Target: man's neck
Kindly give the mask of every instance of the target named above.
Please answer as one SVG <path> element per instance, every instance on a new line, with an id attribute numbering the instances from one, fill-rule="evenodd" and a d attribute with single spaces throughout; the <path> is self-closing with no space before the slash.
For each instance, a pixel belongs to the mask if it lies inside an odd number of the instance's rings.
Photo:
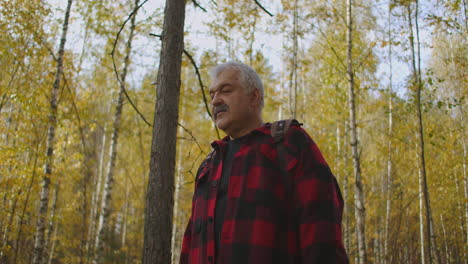
<path id="1" fill-rule="evenodd" d="M 261 118 L 258 118 L 249 123 L 251 124 L 235 132 L 229 134 L 230 138 L 233 139 L 239 138 L 248 134 L 252 131 L 260 127 L 264 124 Z"/>

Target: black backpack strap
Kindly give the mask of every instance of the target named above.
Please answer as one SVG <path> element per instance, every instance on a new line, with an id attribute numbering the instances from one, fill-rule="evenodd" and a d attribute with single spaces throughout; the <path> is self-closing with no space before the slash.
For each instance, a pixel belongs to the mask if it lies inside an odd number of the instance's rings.
<path id="1" fill-rule="evenodd" d="M 282 120 L 272 123 L 270 130 L 271 130 L 271 135 L 273 138 L 274 143 L 278 143 L 282 140 L 284 136 L 287 132 L 292 122 L 296 120 L 292 119 L 288 119 L 286 120 Z"/>

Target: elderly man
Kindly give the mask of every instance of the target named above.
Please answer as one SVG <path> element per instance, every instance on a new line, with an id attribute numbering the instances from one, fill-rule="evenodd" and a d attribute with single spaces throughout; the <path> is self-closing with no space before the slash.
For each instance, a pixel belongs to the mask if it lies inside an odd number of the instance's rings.
<path id="1" fill-rule="evenodd" d="M 210 90 L 211 101 L 215 124 L 228 135 L 225 138 L 212 143 L 213 150 L 202 163 L 197 173 L 191 215 L 184 235 L 180 264 L 251 264 L 348 263 L 348 259 L 342 243 L 341 224 L 343 200 L 335 178 L 315 143 L 295 120 L 282 121 L 271 124 L 262 122 L 262 113 L 264 94 L 262 82 L 255 71 L 244 63 L 230 62 L 216 66 L 211 73 L 213 80 Z"/>

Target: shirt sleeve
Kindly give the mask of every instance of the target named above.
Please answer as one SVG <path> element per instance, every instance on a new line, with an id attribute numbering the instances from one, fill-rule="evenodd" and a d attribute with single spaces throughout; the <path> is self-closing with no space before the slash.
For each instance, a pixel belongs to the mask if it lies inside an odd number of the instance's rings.
<path id="1" fill-rule="evenodd" d="M 343 205 L 343 199 L 337 182 L 329 167 L 319 149 L 315 143 L 303 129 L 299 127 L 291 127 L 290 132 L 287 137 L 286 144 L 289 153 L 288 167 L 294 171 L 293 188 L 294 201 L 297 223 L 296 223 L 299 241 L 299 246 L 301 263 L 314 264 L 324 263 L 331 264 L 349 263 L 343 244 L 341 225 Z"/>

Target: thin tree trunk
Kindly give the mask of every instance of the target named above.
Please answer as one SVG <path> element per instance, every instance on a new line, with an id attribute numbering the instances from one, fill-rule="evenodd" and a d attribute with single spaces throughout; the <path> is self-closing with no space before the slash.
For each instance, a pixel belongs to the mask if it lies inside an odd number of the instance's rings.
<path id="1" fill-rule="evenodd" d="M 424 208 L 423 179 L 422 169 L 420 167 L 418 173 L 419 191 L 418 189 L 419 195 L 419 211 L 420 233 L 420 241 L 421 245 L 420 246 L 421 260 L 421 264 L 426 264 L 425 244 L 426 242 L 424 232 L 424 216 L 423 212 Z M 418 78 L 417 74 L 415 53 L 414 48 L 415 46 L 414 41 L 412 19 L 411 15 L 412 13 L 410 4 L 409 2 L 407 6 L 408 16 L 408 22 L 410 35 L 411 57 L 413 77 L 413 81 L 416 86 L 419 78 Z M 416 106 L 419 110 L 419 103 L 418 101 Z M 418 166 L 421 167 L 421 164 Z M 430 240 L 427 242 L 430 243 Z"/>
<path id="2" fill-rule="evenodd" d="M 350 231 L 349 216 L 350 212 L 349 211 L 349 207 L 347 204 L 349 188 L 348 187 L 348 174 L 346 169 L 343 170 L 344 173 L 343 176 L 343 193 L 344 207 L 343 211 L 344 231 L 344 244 L 346 251 L 347 252 L 351 252 L 350 245 Z M 347 121 L 344 121 L 344 140 L 343 145 L 347 147 L 347 140 L 349 132 L 348 125 Z M 347 148 L 345 148 L 344 151 L 343 160 L 344 168 L 346 168 L 347 168 L 348 163 L 346 157 L 348 156 L 347 153 Z"/>
<path id="3" fill-rule="evenodd" d="M 388 98 L 388 138 L 387 149 L 388 153 L 387 160 L 387 175 L 385 187 L 386 201 L 385 225 L 384 230 L 383 263 L 393 263 L 388 252 L 388 245 L 390 224 L 391 212 L 391 200 L 393 188 L 392 187 L 393 183 L 392 172 L 393 165 L 392 158 L 393 147 L 392 143 L 393 131 L 393 75 L 392 66 L 393 68 L 392 59 L 392 40 L 391 15 L 391 8 L 389 4 L 388 19 L 388 23 L 389 27 L 388 34 L 389 47 L 388 51 L 389 61 L 389 75 Z"/>
<path id="4" fill-rule="evenodd" d="M 107 172 L 104 190 L 96 235 L 94 263 L 102 263 L 105 241 L 110 231 L 108 224 L 109 217 L 111 213 L 112 190 L 114 181 L 114 173 L 118 144 L 118 139 L 120 128 L 120 124 L 123 107 L 124 97 L 124 92 L 126 84 L 126 77 L 130 61 L 131 47 L 134 34 L 135 24 L 139 0 L 135 0 L 135 4 L 134 13 L 131 19 L 131 24 L 129 36 L 126 47 L 126 55 L 124 59 L 124 66 L 121 75 L 121 79 L 120 86 L 114 119 L 111 141 Z"/>
<path id="5" fill-rule="evenodd" d="M 37 222 L 32 264 L 43 264 L 44 236 L 45 232 L 48 207 L 49 193 L 49 186 L 51 180 L 54 154 L 55 132 L 57 121 L 58 100 L 58 96 L 63 68 L 63 60 L 65 48 L 66 38 L 71 7 L 72 5 L 72 0 L 68 0 L 59 48 L 57 62 L 57 69 L 50 99 L 50 109 L 46 153 L 46 160 L 44 168 L 43 184 L 40 196 L 40 203 Z"/>
<path id="6" fill-rule="evenodd" d="M 467 165 L 466 163 L 467 159 L 467 148 L 465 136 L 466 130 L 465 132 L 464 117 L 464 113 L 461 107 L 460 106 L 461 128 L 462 136 L 463 158 L 462 162 L 463 174 L 463 179 L 464 195 L 465 201 L 467 201 L 468 201 L 468 186 Z M 466 260 L 466 257 L 467 253 L 466 252 L 466 246 L 468 242 L 468 203 L 466 202 L 465 203 L 464 213 L 465 217 L 465 233 L 463 241 L 463 254 Z M 458 184 L 458 180 L 456 180 L 457 185 Z M 463 228 L 463 223 L 462 225 L 462 230 Z"/>
<path id="7" fill-rule="evenodd" d="M 19 220 L 17 237 L 16 238 L 14 250 L 14 254 L 13 263 L 16 264 L 19 250 L 21 237 L 22 233 L 22 229 L 24 221 L 26 210 L 29 203 L 30 194 L 33 186 L 36 174 L 37 163 L 38 159 L 38 151 L 40 142 L 37 139 L 34 154 L 34 160 L 31 178 L 27 191 L 26 196 L 22 210 Z"/>
<path id="8" fill-rule="evenodd" d="M 361 178 L 361 173 L 359 151 L 358 133 L 356 123 L 356 116 L 355 87 L 353 66 L 352 51 L 353 44 L 352 39 L 353 24 L 352 13 L 352 0 L 347 0 L 347 62 L 348 66 L 347 70 L 349 89 L 349 109 L 350 115 L 351 137 L 351 143 L 355 181 L 355 206 L 356 228 L 358 244 L 358 249 L 359 263 L 363 264 L 367 263 L 366 243 L 365 234 L 365 212 L 364 193 Z"/>
<path id="9" fill-rule="evenodd" d="M 443 232 L 444 237 L 444 241 L 445 257 L 446 259 L 444 263 L 450 263 L 450 253 L 447 239 L 447 235 L 445 225 L 444 220 L 442 215 L 440 215 L 441 224 Z"/>
<path id="10" fill-rule="evenodd" d="M 253 66 L 253 60 L 254 52 L 253 47 L 255 40 L 255 36 L 257 20 L 257 15 L 254 15 L 254 21 L 253 21 L 251 30 L 249 38 L 250 38 L 249 41 L 249 65 Z"/>
<path id="11" fill-rule="evenodd" d="M 53 234 L 52 244 L 49 256 L 48 262 L 46 263 L 51 264 L 52 264 L 52 262 L 54 258 L 55 249 L 57 241 L 57 236 L 58 228 L 57 226 L 54 230 L 54 236 Z"/>
<path id="12" fill-rule="evenodd" d="M 185 0 L 166 0 L 159 70 L 157 81 L 157 97 L 155 109 L 153 133 L 150 162 L 149 182 L 146 199 L 144 233 L 144 242 L 142 258 L 142 264 L 163 263 L 171 263 L 171 246 L 174 193 L 174 174 L 177 130 L 180 90 L 180 84 L 181 62 L 183 50 L 183 35 L 185 15 Z"/>
<path id="13" fill-rule="evenodd" d="M 421 264 L 425 264 L 426 263 L 425 244 L 426 242 L 424 232 L 424 215 L 423 210 L 424 212 L 423 194 L 422 185 L 423 187 L 422 180 L 422 175 L 421 170 L 418 171 L 419 191 L 419 214 L 420 238 L 421 246 L 420 244 L 421 256 Z"/>
<path id="14" fill-rule="evenodd" d="M 172 263 L 177 263 L 180 253 L 179 255 L 180 250 L 175 251 L 175 249 L 179 249 L 178 245 L 180 240 L 178 235 L 180 229 L 178 225 L 180 220 L 179 206 L 180 194 L 180 190 L 182 187 L 182 161 L 183 145 L 183 141 L 179 141 L 179 148 L 177 160 L 177 166 L 175 178 L 175 191 L 174 198 L 175 196 L 173 215 L 174 215 L 172 241 Z M 180 126 L 179 133 L 180 134 L 182 133 L 182 129 Z"/>
<path id="15" fill-rule="evenodd" d="M 93 247 L 92 238 L 95 238 L 95 231 L 97 220 L 96 214 L 99 206 L 101 190 L 102 180 L 104 172 L 104 160 L 106 145 L 106 128 L 104 125 L 103 131 L 101 147 L 98 169 L 96 181 L 96 187 L 93 193 L 92 197 L 91 206 L 91 210 L 89 218 L 88 234 L 85 249 L 86 254 L 87 258 L 86 263 L 89 263 L 94 248 Z"/>
<path id="16" fill-rule="evenodd" d="M 4 260 L 6 247 L 9 243 L 9 236 L 11 225 L 12 227 L 14 217 L 16 212 L 17 204 L 20 195 L 22 191 L 20 189 L 14 199 L 9 217 L 3 233 L 2 245 L 0 255 L 0 261 Z"/>
<path id="17" fill-rule="evenodd" d="M 49 244 L 51 240 L 52 234 L 54 231 L 55 227 L 54 225 L 56 221 L 56 217 L 57 203 L 59 194 L 60 186 L 60 182 L 59 180 L 55 187 L 55 190 L 53 202 L 51 209 L 51 211 L 49 225 L 47 232 L 47 234 L 44 245 L 44 249 L 47 251 Z M 50 256 L 51 254 L 49 251 L 46 255 Z"/>
<path id="18" fill-rule="evenodd" d="M 415 2 L 415 25 L 417 45 L 417 56 L 418 60 L 417 69 L 418 73 L 417 88 L 418 120 L 419 128 L 420 152 L 421 166 L 423 178 L 423 187 L 425 200 L 426 216 L 426 220 L 428 227 L 427 231 L 430 239 L 429 250 L 428 254 L 434 254 L 430 258 L 430 264 L 432 264 L 433 259 L 435 259 L 437 263 L 440 263 L 440 257 L 439 250 L 436 243 L 436 238 L 435 231 L 433 225 L 434 221 L 433 220 L 428 187 L 427 180 L 427 174 L 425 158 L 425 151 L 424 130 L 422 112 L 421 94 L 423 86 L 422 80 L 421 67 L 421 53 L 420 49 L 421 43 L 420 39 L 418 19 L 419 15 L 419 1 L 417 0 Z"/>
<path id="19" fill-rule="evenodd" d="M 420 166 L 419 165 L 420 173 L 420 190 L 424 193 L 419 197 L 424 200 L 424 203 L 426 220 L 427 246 L 428 264 L 433 264 L 433 241 L 435 241 L 431 222 L 432 220 L 430 202 L 427 184 L 427 178 L 425 158 L 425 153 L 424 130 L 422 117 L 421 94 L 422 86 L 420 64 L 420 47 L 419 38 L 418 15 L 418 1 L 415 1 L 416 6 L 415 10 L 415 21 L 417 44 L 417 52 L 418 64 L 416 69 L 416 56 L 414 48 L 415 47 L 411 14 L 411 7 L 409 2 L 407 6 L 408 14 L 408 19 L 410 30 L 410 41 L 412 57 L 413 79 L 416 89 L 416 104 L 418 124 L 418 129 L 417 133 L 419 142 L 418 147 Z M 422 207 L 419 208 L 423 211 Z"/>
<path id="20" fill-rule="evenodd" d="M 127 182 L 126 186 L 125 197 L 125 204 L 123 217 L 122 224 L 122 230 L 121 247 L 125 247 L 126 245 L 127 227 L 128 212 L 130 205 L 129 199 L 130 193 L 130 186 Z"/>
<path id="21" fill-rule="evenodd" d="M 295 0 L 294 4 L 293 21 L 293 48 L 291 66 L 291 70 L 289 84 L 290 91 L 289 102 L 290 110 L 292 118 L 296 118 L 297 112 L 297 82 L 298 84 L 297 76 L 297 72 L 298 62 L 297 64 L 298 56 L 298 49 L 297 18 L 298 17 L 297 10 L 297 0 Z"/>
<path id="22" fill-rule="evenodd" d="M 180 237 L 183 237 L 178 234 L 182 231 L 179 225 L 180 221 L 180 212 L 179 205 L 180 195 L 181 189 L 183 185 L 183 180 L 182 165 L 184 149 L 184 141 L 179 140 L 178 145 L 178 149 L 176 152 L 177 156 L 175 182 L 174 204 L 173 217 L 173 228 L 172 239 L 171 243 L 172 253 L 172 263 L 177 263 L 179 259 L 180 253 Z M 184 100 L 183 96 L 180 100 L 180 104 L 182 107 L 180 110 L 180 116 L 183 117 L 185 113 Z M 179 126 L 178 131 L 178 135 L 181 136 L 183 132 L 182 126 Z M 188 83 L 184 87 L 190 87 Z"/>

